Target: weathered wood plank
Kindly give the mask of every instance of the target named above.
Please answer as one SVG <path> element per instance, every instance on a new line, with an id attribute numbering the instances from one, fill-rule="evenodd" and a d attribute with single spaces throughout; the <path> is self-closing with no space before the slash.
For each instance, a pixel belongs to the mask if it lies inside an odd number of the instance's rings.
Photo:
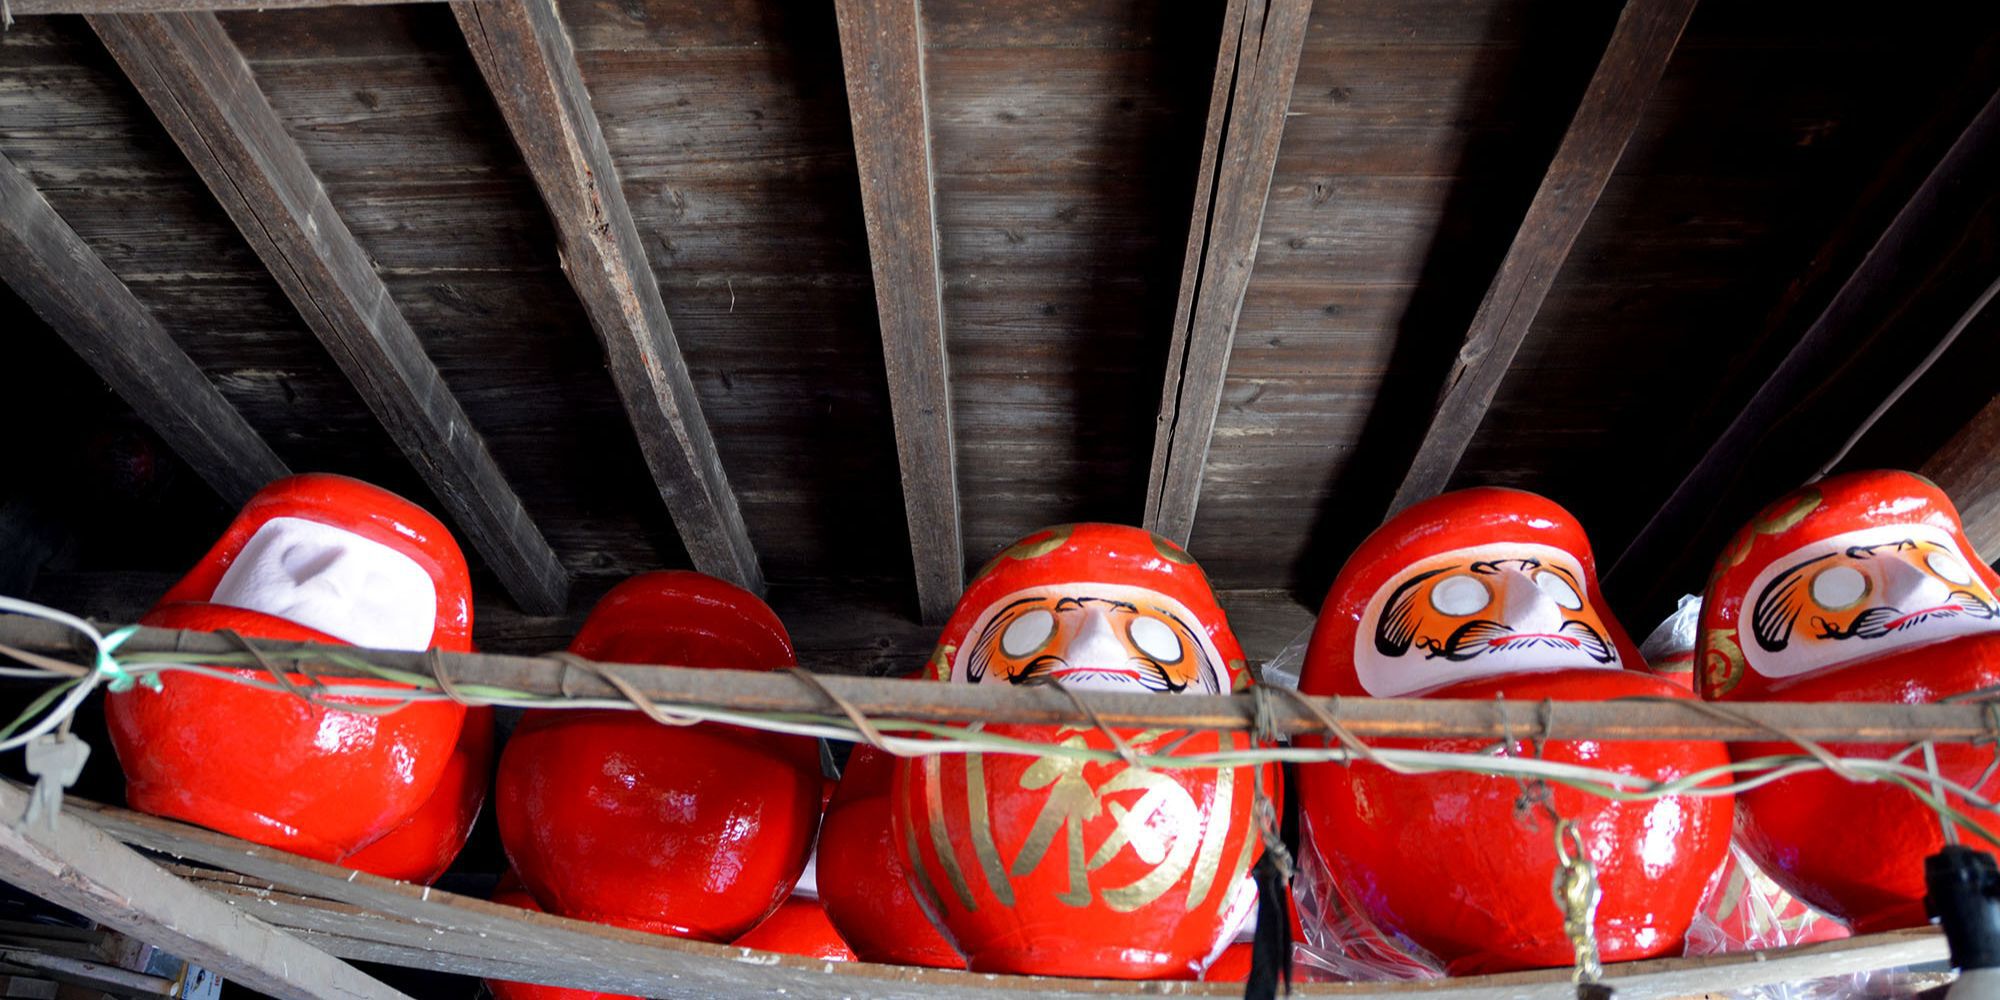
<path id="1" fill-rule="evenodd" d="M 438 0 L 8 0 L 13 15 L 77 14 L 149 14 L 193 12 L 284 10 L 347 6 L 381 5 L 414 2 L 438 2 Z"/>
<path id="2" fill-rule="evenodd" d="M 1798 404 L 1802 396 L 1837 367 L 1834 345 L 1844 345 L 1843 355 L 1854 348 L 1842 340 L 1853 337 L 1886 290 L 1899 288 L 1899 281 L 1924 271 L 1912 258 L 1931 240 L 1956 241 L 1969 195 L 1990 192 L 1985 180 L 2000 160 L 2000 91 L 1996 91 L 1981 107 L 1884 228 L 1857 265 L 1740 410 L 1648 518 L 1606 573 L 1607 578 L 1619 576 L 1627 566 L 1650 565 L 1717 515 L 1726 490 L 1767 433 Z M 1808 459 L 1798 473 L 1802 476 L 1815 465 Z"/>
<path id="3" fill-rule="evenodd" d="M 0 879 L 217 972 L 257 991 L 281 997 L 408 1000 L 401 994 L 340 961 L 180 880 L 69 811 L 58 812 L 47 824 L 19 822 L 27 808 L 29 792 L 11 783 L 0 785 L 0 863 Z"/>
<path id="4" fill-rule="evenodd" d="M 296 307 L 470 542 L 525 609 L 553 612 L 566 605 L 567 575 L 400 312 L 390 294 L 259 88 L 244 60 L 212 13 L 157 15 L 92 15 L 91 25 Z"/>
<path id="5" fill-rule="evenodd" d="M 1982 557 L 1990 560 L 2000 556 L 2000 394 L 1996 396 L 1922 466 L 1921 473 L 1931 479 L 1952 498 L 1960 513 L 1967 535 Z"/>
<path id="6" fill-rule="evenodd" d="M 0 269 L 8 283 L 230 506 L 243 504 L 264 484 L 290 473 L 285 464 L 194 364 L 160 324 L 4 155 L 0 155 Z"/>
<path id="7" fill-rule="evenodd" d="M 1483 299 L 1445 383 L 1432 421 L 1390 506 L 1391 513 L 1443 490 L 1471 441 L 1578 236 L 1623 153 L 1693 11 L 1696 0 L 1627 0 L 1599 66 L 1511 245 Z"/>
<path id="8" fill-rule="evenodd" d="M 948 618 L 962 589 L 965 566 L 945 335 L 923 39 L 917 0 L 837 0 L 836 9 L 861 191 L 919 605 L 924 622 L 938 624 Z"/>
<path id="9" fill-rule="evenodd" d="M 697 397 L 641 239 L 577 65 L 575 52 L 551 0 L 502 0 L 494 3 L 458 2 L 451 8 L 516 140 L 563 240 L 563 265 L 605 349 L 608 363 L 650 471 L 697 569 L 761 593 L 764 586 L 762 571 Z"/>
<path id="10" fill-rule="evenodd" d="M 1047 686 L 945 684 L 915 679 L 822 675 L 814 682 L 776 671 L 601 663 L 587 672 L 561 657 L 369 650 L 368 663 L 421 677 L 441 672 L 458 683 L 487 685 L 535 697 L 625 701 L 624 691 L 636 692 L 658 705 L 758 713 L 838 715 L 846 706 L 877 719 L 920 719 L 961 724 L 974 722 L 1076 726 L 1092 720 L 1125 728 L 1194 728 L 1241 732 L 1260 730 L 1265 721 L 1277 735 L 1327 734 L 1319 712 L 1334 714 L 1353 735 L 1365 738 L 1502 738 L 1511 733 L 1536 732 L 1549 739 L 1769 741 L 1776 730 L 1801 739 L 1869 743 L 1906 743 L 1920 739 L 1970 743 L 1991 736 L 1983 707 L 1973 703 L 1929 704 L 1767 702 L 1732 706 L 1726 713 L 1686 700 L 1565 702 L 1558 708 L 1522 701 L 1466 699 L 1321 697 L 1273 700 L 1261 721 L 1259 700 L 1251 696 L 1059 691 Z M 194 631 L 141 627 L 120 646 L 127 657 L 166 652 L 205 659 L 242 654 L 241 639 Z M 327 678 L 376 676 L 349 660 L 354 647 L 260 640 L 256 648 L 279 667 L 303 661 Z M 62 656 L 77 656 L 82 639 L 69 627 L 39 619 L 0 615 L 0 640 L 16 648 Z M 327 660 L 327 652 L 343 653 L 342 661 Z"/>
<path id="11" fill-rule="evenodd" d="M 1194 204 L 1148 478 L 1144 523 L 1151 530 L 1184 545 L 1191 533 L 1231 346 L 1260 241 L 1260 234 L 1311 9 L 1311 0 L 1252 0 L 1226 9 Z"/>
<path id="12" fill-rule="evenodd" d="M 176 866 L 218 897 L 258 913 L 323 949 L 346 958 L 495 978 L 575 986 L 577 973 L 567 965 L 545 969 L 522 962 L 459 930 L 441 934 L 416 923 L 383 920 L 351 906 L 330 903 L 245 880 Z M 1923 928 L 1792 949 L 1615 964 L 1605 970 L 1619 997 L 1689 1000 L 1698 993 L 1765 982 L 1843 974 L 1918 962 L 1943 953 L 1946 944 L 1933 929 Z M 1379 998 L 1441 997 L 1447 1000 L 1517 1000 L 1521 997 L 1565 992 L 1557 984 L 1560 971 L 1540 971 L 1417 983 L 1297 984 L 1294 994 L 1364 1000 Z M 1077 989 L 1095 995 L 1114 991 L 1102 982 L 1042 979 L 1043 987 L 1057 996 Z M 968 996 L 1012 995 L 1012 982 Z M 1222 991 L 1182 989 L 1182 995 L 1233 995 Z M 859 966 L 855 974 L 884 974 L 888 968 Z"/>

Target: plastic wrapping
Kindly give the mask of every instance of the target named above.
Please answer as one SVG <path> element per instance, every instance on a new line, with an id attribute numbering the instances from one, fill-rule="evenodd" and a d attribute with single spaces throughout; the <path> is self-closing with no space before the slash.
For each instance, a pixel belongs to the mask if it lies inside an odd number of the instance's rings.
<path id="1" fill-rule="evenodd" d="M 1302 818 L 1302 847 L 1293 878 L 1293 896 L 1303 935 L 1293 946 L 1294 976 L 1301 981 L 1405 981 L 1441 978 L 1445 973 L 1443 964 L 1411 941 L 1395 938 L 1375 924 L 1362 909 L 1351 904 L 1331 877 L 1314 845 L 1309 819 Z"/>
<path id="2" fill-rule="evenodd" d="M 1739 845 L 1732 845 L 1728 858 L 1712 884 L 1689 930 L 1687 955 L 1695 956 L 1780 947 L 1846 938 L 1851 934 L 1844 925 L 1797 900 L 1765 874 Z"/>
<path id="3" fill-rule="evenodd" d="M 1692 689 L 1694 661 L 1702 599 L 1696 595 L 1682 595 L 1675 611 L 1640 643 L 1639 650 L 1649 670 L 1658 675 L 1666 676 Z"/>

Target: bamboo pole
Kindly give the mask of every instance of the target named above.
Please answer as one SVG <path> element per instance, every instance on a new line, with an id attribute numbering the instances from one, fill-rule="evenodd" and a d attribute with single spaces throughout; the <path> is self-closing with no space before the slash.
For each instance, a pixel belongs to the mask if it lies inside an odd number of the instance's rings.
<path id="1" fill-rule="evenodd" d="M 1973 742 L 1995 737 L 1997 713 L 1981 702 L 1915 705 L 1886 703 L 1734 703 L 1721 707 L 1687 699 L 1541 702 L 1387 698 L 1296 698 L 1273 696 L 1264 702 L 1270 732 L 1288 736 L 1324 734 L 1327 729 L 1305 701 L 1333 717 L 1355 736 L 1370 738 L 1538 738 L 1542 739 L 1788 741 L 1788 737 L 1848 743 Z M 662 707 L 694 706 L 760 713 L 843 714 L 826 693 L 837 696 L 865 716 L 937 721 L 1093 726 L 1070 695 L 1058 690 L 825 675 L 816 683 L 786 673 L 602 663 L 601 672 L 617 677 Z M 614 686 L 588 669 L 558 658 L 487 654 L 381 651 L 293 642 L 257 641 L 255 646 L 276 664 L 310 661 L 316 674 L 328 677 L 367 676 L 364 672 L 317 659 L 322 653 L 357 655 L 380 667 L 431 677 L 435 661 L 454 685 L 482 684 L 545 698 L 622 699 Z M 1078 692 L 1077 697 L 1108 726 L 1191 728 L 1255 732 L 1260 701 L 1254 695 L 1210 696 Z M 228 638 L 203 632 L 139 628 L 117 651 L 122 660 L 142 660 L 146 654 L 240 655 L 244 647 Z M 56 623 L 0 614 L 0 644 L 44 654 L 92 658 L 86 638 Z"/>

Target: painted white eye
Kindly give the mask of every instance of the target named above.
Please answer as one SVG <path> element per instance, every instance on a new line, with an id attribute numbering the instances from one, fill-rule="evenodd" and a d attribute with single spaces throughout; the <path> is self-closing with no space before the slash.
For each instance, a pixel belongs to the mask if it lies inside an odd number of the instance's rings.
<path id="1" fill-rule="evenodd" d="M 1055 618 L 1051 612 L 1040 608 L 1023 614 L 1008 626 L 1002 634 L 1000 645 L 1002 653 L 1010 657 L 1021 657 L 1033 652 L 1044 644 L 1054 632 Z"/>
<path id="2" fill-rule="evenodd" d="M 1932 572 L 1951 583 L 1962 585 L 1970 583 L 1972 579 L 1972 573 L 1966 565 L 1950 553 L 1940 551 L 1929 554 L 1926 561 Z"/>
<path id="3" fill-rule="evenodd" d="M 1446 579 L 1431 588 L 1430 599 L 1432 606 L 1441 613 L 1453 616 L 1463 616 L 1473 614 L 1485 608 L 1491 602 L 1491 592 L 1485 584 L 1471 575 L 1460 574 Z"/>
<path id="4" fill-rule="evenodd" d="M 1848 607 L 1862 600 L 1867 594 L 1869 587 L 1868 579 L 1862 572 L 1852 566 L 1838 565 L 1820 571 L 1813 579 L 1811 585 L 1811 594 L 1814 600 L 1824 608 L 1836 610 Z"/>
<path id="5" fill-rule="evenodd" d="M 1139 617 L 1134 619 L 1128 630 L 1133 644 L 1146 655 L 1162 663 L 1176 663 L 1182 659 L 1184 651 L 1181 641 L 1168 624 L 1157 619 L 1145 617 Z"/>
<path id="6" fill-rule="evenodd" d="M 1553 572 L 1543 572 L 1535 578 L 1536 585 L 1544 594 L 1561 607 L 1573 611 L 1580 610 L 1583 602 L 1577 592 L 1560 574 Z"/>

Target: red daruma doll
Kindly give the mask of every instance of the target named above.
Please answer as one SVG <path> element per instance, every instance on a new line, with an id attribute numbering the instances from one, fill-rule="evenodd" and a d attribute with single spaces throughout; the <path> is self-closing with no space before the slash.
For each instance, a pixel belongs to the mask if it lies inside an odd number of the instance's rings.
<path id="1" fill-rule="evenodd" d="M 1569 512 L 1539 495 L 1506 489 L 1482 488 L 1447 493 L 1404 510 L 1373 533 L 1344 565 L 1322 610 L 1304 664 L 1300 689 L 1311 695 L 1572 701 L 1632 697 L 1692 697 L 1686 689 L 1651 673 L 1602 601 L 1586 536 Z M 1344 903 L 1397 943 L 1457 975 L 1570 964 L 1575 956 L 1550 890 L 1557 859 L 1553 824 L 1544 808 L 1516 809 L 1524 790 L 1514 778 L 1455 773 L 1405 776 L 1361 762 L 1306 766 L 1300 774 L 1308 883 L 1329 884 Z M 1601 955 L 1608 962 L 1679 953 L 1704 888 L 1726 853 L 1733 812 L 1728 798 L 1674 798 L 1619 803 L 1554 785 L 1551 807 L 1582 832 L 1604 894 L 1594 922 Z M 1665 781 L 1726 763 L 1720 743 L 1575 741 L 1546 743 L 1543 758 Z M 1379 740 L 1376 746 L 1470 753 L 1490 752 L 1490 739 Z M 1527 757 L 1536 751 L 1521 740 L 1510 751 Z"/>
<path id="2" fill-rule="evenodd" d="M 476 730 L 460 745 L 466 709 L 452 702 L 422 702 L 382 715 L 315 706 L 295 696 L 202 676 L 168 674 L 159 692 L 141 689 L 108 696 L 105 713 L 133 807 L 321 860 L 346 863 L 396 877 L 430 880 L 440 873 L 463 843 L 484 791 L 487 747 Z M 472 616 L 465 558 L 442 524 L 422 509 L 382 489 L 346 477 L 312 474 L 278 480 L 257 493 L 204 558 L 141 621 L 150 626 L 211 631 L 231 629 L 247 637 L 360 645 L 382 649 L 469 651 Z M 405 685 L 344 677 L 340 683 L 382 687 L 383 697 L 358 703 L 393 707 Z M 398 830 L 396 842 L 365 863 L 359 853 Z M 261 669 L 243 669 L 244 677 L 263 677 Z"/>
<path id="3" fill-rule="evenodd" d="M 973 753 L 925 756 L 896 761 L 891 835 L 910 870 L 918 899 L 975 971 L 1131 978 L 1191 978 L 1226 944 L 1255 901 L 1249 874 L 1262 846 L 1252 816 L 1259 771 L 1253 768 L 1146 769 L 1060 757 Z M 1137 528 L 1077 523 L 1045 529 L 1014 543 L 975 577 L 946 626 L 932 661 L 933 677 L 950 683 L 1021 685 L 1057 682 L 1082 691 L 1227 694 L 1249 685 L 1244 658 L 1200 569 L 1179 546 Z M 1250 740 L 1241 734 L 1182 730 L 1118 730 L 1139 754 L 1181 754 L 1245 749 Z M 1093 728 L 992 724 L 984 732 L 1074 748 L 1113 749 L 1107 734 Z M 1275 797 L 1276 769 L 1266 769 L 1261 784 Z"/>
<path id="4" fill-rule="evenodd" d="M 1717 564 L 1705 595 L 1697 659 L 1700 693 L 1710 700 L 1931 702 L 2000 684 L 2000 614 L 1994 598 L 2000 579 L 1973 550 L 1951 502 L 1934 484 L 1908 472 L 1869 471 L 1831 477 L 1787 495 L 1762 511 L 1734 537 Z M 1777 884 L 1865 933 L 1924 924 L 1924 859 L 1944 844 L 1939 817 L 1910 793 L 1886 783 L 1853 783 L 1824 772 L 1789 777 L 1741 794 L 1740 842 Z M 1970 788 L 1985 775 L 1991 748 L 1940 742 L 1935 750 L 1941 776 Z M 1740 758 L 1803 752 L 1787 742 L 1732 745 Z M 1885 758 L 1902 750 L 1899 745 L 1832 745 L 1843 756 Z M 1952 803 L 1984 828 L 2000 834 L 2000 818 L 1953 796 Z M 1990 775 L 1975 791 L 1985 798 L 2000 794 L 2000 776 Z M 1922 768 L 1921 754 L 1905 759 Z"/>
<path id="5" fill-rule="evenodd" d="M 821 778 L 816 746 L 810 739 L 762 733 L 726 725 L 667 726 L 636 711 L 609 709 L 527 711 L 502 754 L 496 789 L 498 827 L 511 863 L 534 898 L 551 913 L 644 931 L 716 942 L 732 941 L 762 922 L 788 897 L 808 858 L 820 810 Z M 569 648 L 575 654 L 597 661 L 748 670 L 785 669 L 796 663 L 791 642 L 780 621 L 762 601 L 741 588 L 695 572 L 646 573 L 621 583 L 600 601 Z"/>
<path id="6" fill-rule="evenodd" d="M 858 958 L 868 962 L 964 969 L 965 961 L 939 931 L 916 897 L 916 890 L 892 831 L 892 793 L 896 763 L 893 757 L 865 744 L 855 745 L 823 818 L 819 834 L 817 886 L 826 916 Z"/>

